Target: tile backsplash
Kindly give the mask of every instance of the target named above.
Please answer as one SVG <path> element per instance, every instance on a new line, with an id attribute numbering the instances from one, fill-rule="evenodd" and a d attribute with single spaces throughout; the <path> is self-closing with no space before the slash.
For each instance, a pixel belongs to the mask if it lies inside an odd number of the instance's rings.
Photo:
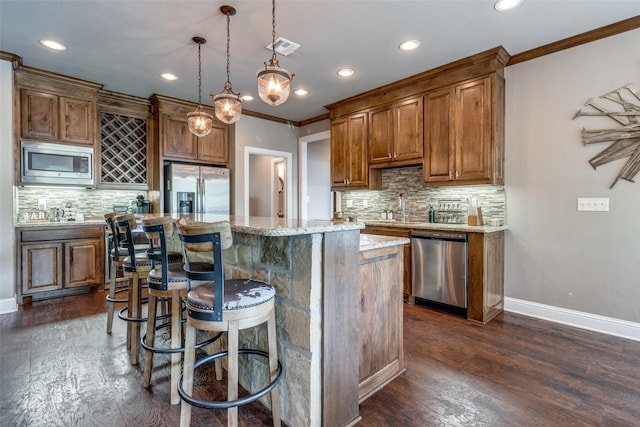
<path id="1" fill-rule="evenodd" d="M 397 197 L 402 193 L 405 200 L 405 213 L 407 221 L 428 222 L 428 210 L 430 205 L 436 210 L 437 222 L 447 222 L 447 215 L 461 212 L 465 224 L 469 198 L 475 199 L 482 210 L 484 222 L 491 218 L 506 221 L 504 186 L 487 185 L 442 187 L 436 188 L 423 186 L 423 178 L 422 167 L 407 167 L 403 168 L 386 169 L 382 171 L 382 190 L 368 191 L 353 191 L 341 193 L 341 207 L 346 216 L 357 216 L 359 220 L 380 220 L 384 209 L 393 209 L 395 219 L 400 219 L 400 210 Z"/>
<path id="2" fill-rule="evenodd" d="M 130 205 L 130 201 L 135 200 L 138 194 L 142 194 L 146 197 L 147 191 L 102 190 L 79 188 L 78 189 L 53 187 L 49 188 L 45 187 L 18 187 L 16 192 L 17 196 L 17 210 L 16 214 L 22 211 L 33 209 L 38 209 L 39 200 L 46 200 L 46 210 L 53 208 L 64 208 L 66 203 L 70 201 L 76 212 L 88 216 L 103 216 L 104 214 L 112 211 L 114 205 Z"/>

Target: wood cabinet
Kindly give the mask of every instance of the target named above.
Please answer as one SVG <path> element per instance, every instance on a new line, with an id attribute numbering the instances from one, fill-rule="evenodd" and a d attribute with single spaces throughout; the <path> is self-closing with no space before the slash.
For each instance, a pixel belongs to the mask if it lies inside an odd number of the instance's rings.
<path id="1" fill-rule="evenodd" d="M 504 144 L 504 81 L 495 74 L 430 92 L 424 96 L 424 120 L 425 132 L 423 169 L 425 185 L 503 184 Z"/>
<path id="2" fill-rule="evenodd" d="M 497 232 L 493 233 L 468 233 L 468 302 L 467 319 L 483 323 L 487 323 L 497 315 L 503 311 L 504 305 L 504 232 Z"/>
<path id="3" fill-rule="evenodd" d="M 398 246 L 360 251 L 359 274 L 359 399 L 360 403 L 404 371 L 403 344 L 403 314 L 402 291 L 403 263 L 403 248 Z"/>
<path id="4" fill-rule="evenodd" d="M 155 135 L 158 140 L 158 146 L 160 150 L 160 157 L 165 160 L 174 160 L 229 167 L 229 137 L 228 126 L 216 120 L 214 116 L 213 127 L 211 133 L 202 137 L 197 137 L 190 132 L 187 120 L 187 114 L 195 110 L 197 105 L 189 102 L 157 95 L 153 95 L 151 99 L 153 107 L 153 115 L 154 125 L 157 130 Z M 206 112 L 213 115 L 215 110 L 202 107 Z"/>
<path id="5" fill-rule="evenodd" d="M 16 85 L 19 89 L 20 94 L 19 117 L 20 138 L 41 141 L 51 141 L 93 145 L 96 140 L 96 103 L 97 91 L 101 85 L 26 67 L 20 67 L 16 72 Z"/>
<path id="6" fill-rule="evenodd" d="M 44 226 L 22 227 L 17 229 L 17 248 L 18 258 L 17 262 L 18 278 L 17 294 L 19 304 L 27 303 L 34 299 L 43 299 L 62 296 L 84 291 L 90 287 L 102 285 L 104 276 L 104 228 L 100 226 L 77 226 L 59 225 L 57 226 Z"/>
<path id="7" fill-rule="evenodd" d="M 411 243 L 403 244 L 403 273 L 402 277 L 404 301 L 413 304 L 412 287 L 412 281 L 411 258 L 412 254 Z M 411 229 L 391 227 L 370 226 L 368 225 L 360 232 L 364 234 L 381 235 L 396 237 L 401 237 L 410 238 L 411 234 Z"/>
<path id="8" fill-rule="evenodd" d="M 401 101 L 388 106 L 374 109 L 369 112 L 368 159 L 370 167 L 386 167 L 409 166 L 422 163 L 423 151 L 423 103 L 422 96 Z"/>
<path id="9" fill-rule="evenodd" d="M 100 142 L 98 178 L 98 188 L 107 189 L 149 190 L 150 177 L 152 172 L 152 164 L 148 140 L 149 140 L 148 122 L 150 117 L 150 102 L 146 99 L 109 91 L 100 91 L 98 95 L 98 111 L 100 119 Z"/>
<path id="10" fill-rule="evenodd" d="M 368 120 L 367 113 L 357 113 L 338 119 L 332 120 L 331 125 L 331 173 L 332 187 L 337 190 L 351 188 L 381 188 L 381 182 L 379 174 L 374 174 L 370 178 L 367 162 L 367 142 Z"/>

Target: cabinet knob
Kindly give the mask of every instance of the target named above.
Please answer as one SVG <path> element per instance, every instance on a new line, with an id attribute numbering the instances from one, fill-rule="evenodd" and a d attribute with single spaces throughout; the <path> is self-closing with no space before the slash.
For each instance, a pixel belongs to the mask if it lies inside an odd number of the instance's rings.
<path id="1" fill-rule="evenodd" d="M 459 176 L 459 173 L 460 172 L 456 171 L 456 180 Z"/>
<path id="2" fill-rule="evenodd" d="M 449 176 L 450 180 L 452 177 L 452 173 L 453 172 L 449 171 Z"/>
<path id="3" fill-rule="evenodd" d="M 392 156 L 390 152 L 388 154 L 388 158 L 392 158 Z"/>

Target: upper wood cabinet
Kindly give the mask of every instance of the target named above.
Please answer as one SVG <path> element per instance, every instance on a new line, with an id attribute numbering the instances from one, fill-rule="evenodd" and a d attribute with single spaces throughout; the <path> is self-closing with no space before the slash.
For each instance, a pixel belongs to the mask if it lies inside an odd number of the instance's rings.
<path id="1" fill-rule="evenodd" d="M 379 180 L 374 173 L 373 182 L 370 182 L 367 161 L 367 144 L 368 118 L 367 113 L 356 113 L 343 118 L 332 120 L 331 125 L 331 173 L 332 187 L 340 189 L 353 188 L 370 188 L 379 186 Z"/>
<path id="2" fill-rule="evenodd" d="M 21 138 L 40 141 L 53 141 L 92 145 L 96 142 L 96 103 L 97 91 L 101 85 L 54 74 L 26 67 L 22 67 L 15 71 L 16 85 L 20 91 L 19 126 Z"/>
<path id="3" fill-rule="evenodd" d="M 425 185 L 499 184 L 503 184 L 504 142 L 504 79 L 495 74 L 430 92 L 424 96 L 424 120 L 425 132 L 423 169 Z"/>
<path id="4" fill-rule="evenodd" d="M 175 160 L 223 166 L 228 166 L 229 160 L 229 137 L 228 126 L 214 119 L 213 126 L 211 133 L 203 137 L 198 137 L 192 134 L 189 129 L 186 115 L 197 108 L 195 104 L 158 95 L 152 96 L 154 126 L 157 130 L 158 146 L 160 150 L 160 157 L 167 160 Z M 213 115 L 214 111 L 205 107 L 204 110 Z"/>
<path id="5" fill-rule="evenodd" d="M 149 190 L 150 178 L 152 170 L 150 158 L 149 135 L 150 101 L 146 99 L 110 91 L 100 91 L 98 95 L 98 110 L 100 121 L 100 147 L 98 163 L 98 188 L 110 189 Z"/>
<path id="6" fill-rule="evenodd" d="M 423 155 L 423 103 L 422 96 L 401 101 L 392 105 L 374 109 L 369 112 L 369 130 L 368 147 L 369 155 L 368 159 L 371 167 L 384 167 L 405 166 L 421 164 Z"/>

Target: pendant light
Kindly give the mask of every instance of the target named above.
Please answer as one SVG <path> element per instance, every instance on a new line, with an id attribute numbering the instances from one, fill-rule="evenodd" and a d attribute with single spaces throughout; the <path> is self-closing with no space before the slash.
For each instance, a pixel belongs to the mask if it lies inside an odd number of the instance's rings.
<path id="1" fill-rule="evenodd" d="M 196 36 L 191 39 L 198 44 L 198 105 L 195 111 L 187 114 L 188 125 L 190 132 L 199 137 L 207 136 L 211 132 L 212 128 L 213 117 L 209 114 L 202 110 L 201 99 L 201 45 L 206 43 L 206 39 Z"/>
<path id="2" fill-rule="evenodd" d="M 242 112 L 242 103 L 239 94 L 232 92 L 232 85 L 230 81 L 230 33 L 229 29 L 230 23 L 230 16 L 235 15 L 236 11 L 232 6 L 224 5 L 220 7 L 221 12 L 227 16 L 227 66 L 226 64 L 227 78 L 223 92 L 213 96 L 213 100 L 215 107 L 215 114 L 218 119 L 226 124 L 230 124 L 234 123 L 240 119 Z"/>
<path id="3" fill-rule="evenodd" d="M 272 56 L 268 64 L 266 62 L 264 69 L 260 69 L 257 74 L 258 88 L 258 93 L 261 99 L 268 104 L 275 106 L 282 104 L 286 101 L 290 93 L 290 86 L 291 80 L 294 75 L 279 66 L 279 62 L 276 58 L 276 46 L 275 41 L 276 35 L 275 26 L 276 28 L 275 17 L 275 0 L 272 0 Z"/>

